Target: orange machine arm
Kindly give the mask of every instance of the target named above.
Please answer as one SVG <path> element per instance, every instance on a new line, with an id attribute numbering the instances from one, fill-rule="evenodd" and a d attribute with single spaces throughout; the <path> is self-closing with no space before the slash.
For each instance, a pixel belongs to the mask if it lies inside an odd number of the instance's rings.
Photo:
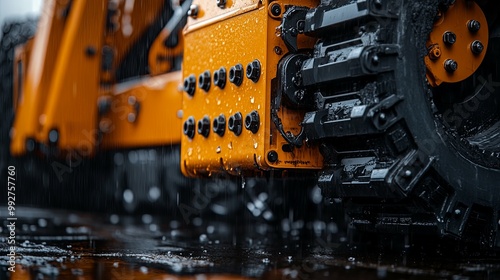
<path id="1" fill-rule="evenodd" d="M 152 28 L 165 25 L 164 19 L 169 16 L 170 10 L 165 1 L 149 1 L 146 6 L 134 1 L 104 1 L 96 0 L 62 1 L 49 0 L 45 4 L 40 20 L 37 33 L 32 42 L 16 52 L 16 58 L 20 63 L 28 62 L 20 74 L 21 80 L 15 80 L 15 118 L 11 135 L 11 151 L 13 155 L 21 155 L 27 152 L 40 151 L 60 155 L 76 152 L 83 156 L 93 156 L 98 147 L 109 148 L 136 147 L 180 143 L 181 123 L 176 112 L 181 109 L 181 96 L 177 89 L 181 79 L 180 74 L 171 73 L 155 77 L 143 76 L 135 82 L 123 81 L 126 77 L 116 77 L 120 67 L 131 67 L 122 63 L 137 44 L 143 44 L 140 39 L 149 36 Z M 139 53 L 131 60 L 135 63 L 148 55 L 145 48 L 143 53 Z M 132 121 L 132 113 L 136 116 Z"/>

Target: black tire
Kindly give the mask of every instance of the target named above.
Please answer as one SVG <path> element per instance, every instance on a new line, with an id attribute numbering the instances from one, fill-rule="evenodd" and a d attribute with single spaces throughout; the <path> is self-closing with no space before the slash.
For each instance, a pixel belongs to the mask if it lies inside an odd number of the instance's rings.
<path id="1" fill-rule="evenodd" d="M 325 194 L 331 197 L 342 198 L 353 228 L 367 232 L 385 232 L 403 234 L 431 234 L 474 243 L 487 247 L 500 247 L 500 163 L 496 136 L 500 130 L 500 121 L 498 94 L 498 38 L 491 36 L 485 61 L 472 77 L 461 83 L 433 88 L 427 83 L 424 57 L 427 53 L 426 43 L 438 11 L 444 11 L 455 1 L 441 0 L 401 1 L 366 1 L 372 13 L 364 18 L 326 26 L 327 31 L 319 29 L 324 22 L 318 21 L 310 35 L 319 37 L 321 45 L 310 59 L 317 60 L 306 65 L 326 64 L 323 68 L 335 74 L 335 78 L 303 68 L 304 84 L 322 93 L 322 102 L 318 102 L 316 115 L 322 114 L 321 125 L 305 123 L 305 130 L 309 138 L 320 140 L 328 168 L 321 172 L 319 182 Z M 446 110 L 458 102 L 465 102 L 478 93 L 470 90 L 475 81 L 482 80 L 491 81 L 482 88 L 494 88 L 491 93 L 492 98 L 483 103 L 485 108 L 495 107 L 491 115 L 484 116 L 485 109 L 464 119 L 464 123 L 476 126 L 460 135 L 445 116 Z M 485 13 L 491 30 L 498 29 L 497 12 L 491 12 L 492 1 L 477 1 Z M 359 60 L 346 56 L 352 49 L 351 45 L 341 42 L 351 42 L 371 32 L 375 37 L 365 37 L 359 45 L 365 48 Z M 354 5 L 352 1 L 324 1 L 317 10 L 319 15 L 325 10 L 334 11 L 346 5 Z M 331 52 L 342 53 L 336 59 L 351 59 L 349 68 L 324 59 L 328 44 L 332 45 Z M 367 105 L 364 111 L 351 118 L 345 117 L 345 110 Z M 462 99 L 450 105 L 446 95 L 451 91 Z M 327 109 L 338 105 L 344 106 L 339 112 Z M 358 100 L 355 106 L 345 101 L 349 98 Z M 348 14 L 339 17 L 350 18 Z"/>

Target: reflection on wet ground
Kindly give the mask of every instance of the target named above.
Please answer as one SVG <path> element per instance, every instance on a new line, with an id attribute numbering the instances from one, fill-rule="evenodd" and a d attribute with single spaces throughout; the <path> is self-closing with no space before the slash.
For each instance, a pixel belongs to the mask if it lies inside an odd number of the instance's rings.
<path id="1" fill-rule="evenodd" d="M 389 241 L 375 246 L 360 246 L 347 243 L 346 237 L 334 222 L 305 222 L 296 221 L 287 225 L 283 222 L 278 225 L 262 222 L 245 223 L 242 218 L 199 220 L 188 225 L 182 221 L 182 216 L 166 219 L 164 214 L 152 215 L 94 214 L 24 207 L 17 209 L 16 235 L 17 247 L 16 273 L 7 272 L 8 246 L 5 237 L 8 230 L 5 221 L 1 229 L 0 258 L 0 279 L 244 279 L 251 278 L 276 279 L 500 279 L 500 259 L 492 253 L 461 254 L 450 247 L 426 240 L 421 242 L 404 245 L 404 240 L 394 241 L 394 247 L 390 248 L 393 243 Z M 2 220 L 6 220 L 2 209 Z"/>

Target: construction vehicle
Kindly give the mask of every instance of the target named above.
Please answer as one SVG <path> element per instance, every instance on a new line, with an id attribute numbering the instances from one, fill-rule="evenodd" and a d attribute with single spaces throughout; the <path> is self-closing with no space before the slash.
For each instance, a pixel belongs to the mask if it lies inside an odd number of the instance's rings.
<path id="1" fill-rule="evenodd" d="M 50 0 L 45 3 L 35 36 L 16 48 L 7 64 L 12 69 L 2 74 L 2 145 L 8 145 L 13 158 L 51 157 L 50 168 L 56 178 L 72 177 L 77 166 L 104 161 L 103 156 L 112 152 L 115 164 L 127 157 L 132 162 L 149 161 L 155 169 L 160 164 L 155 151 L 172 147 L 168 160 L 187 177 L 209 178 L 223 175 L 249 178 L 311 176 L 310 183 L 320 186 L 324 197 L 340 199 L 353 227 L 363 232 L 428 233 L 469 241 L 488 247 L 500 247 L 500 150 L 498 136 L 500 131 L 499 58 L 500 26 L 495 1 L 479 0 L 220 0 L 214 1 Z M 117 170 L 112 163 L 94 176 L 101 179 Z M 12 47 L 14 42 L 7 42 L 5 29 L 3 45 Z M 119 157 L 112 151 L 128 151 Z M 4 165 L 9 159 L 4 152 Z"/>

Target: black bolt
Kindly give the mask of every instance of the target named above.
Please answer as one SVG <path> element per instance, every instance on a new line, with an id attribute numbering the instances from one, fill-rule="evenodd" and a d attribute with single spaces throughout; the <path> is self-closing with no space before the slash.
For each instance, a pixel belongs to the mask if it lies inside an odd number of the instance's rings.
<path id="1" fill-rule="evenodd" d="M 201 120 L 198 121 L 198 125 L 197 129 L 198 133 L 205 137 L 206 138 L 209 136 L 210 132 L 210 119 L 208 116 L 204 116 Z"/>
<path id="2" fill-rule="evenodd" d="M 255 134 L 256 133 L 258 132 L 260 124 L 260 119 L 259 115 L 257 111 L 253 111 L 246 115 L 245 120 L 245 128 Z"/>
<path id="3" fill-rule="evenodd" d="M 455 60 L 451 59 L 447 59 L 444 63 L 444 67 L 447 72 L 451 73 L 455 72 L 458 68 L 458 64 Z"/>
<path id="4" fill-rule="evenodd" d="M 218 118 L 214 118 L 213 123 L 213 131 L 217 134 L 222 137 L 224 135 L 225 131 L 226 120 L 224 114 L 222 114 L 217 117 Z"/>
<path id="5" fill-rule="evenodd" d="M 211 76 L 210 71 L 207 70 L 201 74 L 200 75 L 198 81 L 198 87 L 202 89 L 206 92 L 208 92 L 210 88 L 211 82 Z"/>
<path id="6" fill-rule="evenodd" d="M 278 153 L 276 151 L 272 150 L 270 151 L 269 151 L 267 155 L 268 161 L 273 163 L 277 161 L 278 159 Z"/>
<path id="7" fill-rule="evenodd" d="M 225 8 L 226 4 L 227 1 L 225 0 L 216 0 L 216 3 L 219 8 Z"/>
<path id="8" fill-rule="evenodd" d="M 281 47 L 277 46 L 275 46 L 274 49 L 275 54 L 280 55 L 284 52 L 283 51 Z"/>
<path id="9" fill-rule="evenodd" d="M 219 68 L 221 69 L 215 71 L 214 74 L 214 85 L 222 89 L 224 89 L 224 88 L 226 84 L 226 69 L 223 67 Z"/>
<path id="10" fill-rule="evenodd" d="M 476 40 L 471 43 L 471 50 L 474 54 L 478 55 L 479 54 L 484 50 L 484 46 L 481 41 L 477 40 Z"/>
<path id="11" fill-rule="evenodd" d="M 261 73 L 261 66 L 260 61 L 256 59 L 247 65 L 246 72 L 246 74 L 247 78 L 251 79 L 254 83 L 257 83 L 260 77 Z"/>
<path id="12" fill-rule="evenodd" d="M 230 68 L 229 75 L 229 81 L 234 84 L 238 86 L 240 86 L 243 80 L 243 66 L 240 64 L 238 64 Z"/>
<path id="13" fill-rule="evenodd" d="M 456 34 L 450 31 L 446 31 L 443 35 L 443 40 L 445 44 L 451 45 L 455 43 L 456 41 Z"/>
<path id="14" fill-rule="evenodd" d="M 191 18 L 196 18 L 198 16 L 199 10 L 198 6 L 193 4 L 194 5 L 191 5 L 188 11 L 188 16 L 193 17 Z"/>
<path id="15" fill-rule="evenodd" d="M 228 124 L 228 129 L 233 132 L 236 136 L 239 136 L 241 134 L 242 130 L 242 116 L 240 112 L 238 112 L 229 117 Z"/>
<path id="16" fill-rule="evenodd" d="M 27 138 L 25 143 L 26 151 L 29 152 L 33 152 L 35 150 L 36 146 L 36 141 L 32 138 Z"/>
<path id="17" fill-rule="evenodd" d="M 57 129 L 53 129 L 49 131 L 48 135 L 48 139 L 50 144 L 56 144 L 59 140 L 59 133 Z"/>
<path id="18" fill-rule="evenodd" d="M 90 45 L 86 47 L 85 52 L 87 56 L 94 56 L 97 52 L 96 47 Z"/>
<path id="19" fill-rule="evenodd" d="M 193 74 L 184 79 L 184 91 L 188 93 L 191 96 L 193 96 L 195 91 L 196 85 L 196 78 Z"/>
<path id="20" fill-rule="evenodd" d="M 184 134 L 190 138 L 190 139 L 194 138 L 195 132 L 195 121 L 194 117 L 191 116 L 184 122 L 183 129 Z"/>
<path id="21" fill-rule="evenodd" d="M 305 90 L 301 89 L 299 90 L 298 90 L 294 92 L 294 96 L 297 100 L 298 101 L 302 101 L 304 99 L 305 95 Z"/>
<path id="22" fill-rule="evenodd" d="M 277 17 L 281 15 L 281 11 L 282 11 L 281 7 L 278 3 L 274 3 L 271 7 L 271 14 L 276 17 Z"/>
<path id="23" fill-rule="evenodd" d="M 469 20 L 467 24 L 467 26 L 470 32 L 475 33 L 479 31 L 481 26 L 480 22 L 476 20 Z"/>

